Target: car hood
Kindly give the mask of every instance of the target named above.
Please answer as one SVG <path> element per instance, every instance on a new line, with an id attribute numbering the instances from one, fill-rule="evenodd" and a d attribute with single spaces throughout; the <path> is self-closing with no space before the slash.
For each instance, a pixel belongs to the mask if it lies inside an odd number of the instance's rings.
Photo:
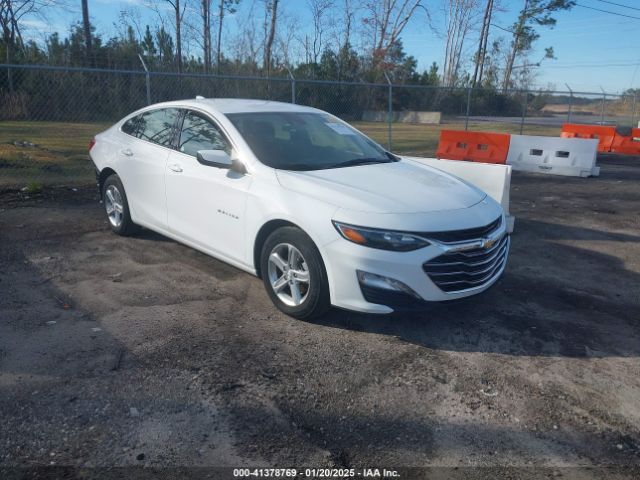
<path id="1" fill-rule="evenodd" d="M 312 197 L 347 210 L 375 213 L 418 213 L 462 209 L 473 206 L 485 198 L 485 193 L 455 177 L 436 169 L 404 159 L 398 162 L 363 165 L 351 167 L 309 171 L 293 171 L 277 170 L 277 177 L 283 187 L 301 194 Z"/>

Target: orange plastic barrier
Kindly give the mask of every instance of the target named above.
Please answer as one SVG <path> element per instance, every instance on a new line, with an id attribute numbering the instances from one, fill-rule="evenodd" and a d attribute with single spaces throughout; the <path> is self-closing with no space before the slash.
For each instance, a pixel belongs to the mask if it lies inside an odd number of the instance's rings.
<path id="1" fill-rule="evenodd" d="M 630 136 L 621 135 L 617 133 L 613 141 L 611 152 L 630 155 L 640 155 L 640 128 L 632 128 Z"/>
<path id="2" fill-rule="evenodd" d="M 436 158 L 498 164 L 505 164 L 509 148 L 510 140 L 510 134 L 446 130 L 442 130 L 436 155 Z"/>
<path id="3" fill-rule="evenodd" d="M 616 128 L 612 126 L 591 125 L 569 124 L 563 124 L 561 134 L 560 136 L 564 138 L 578 138 L 597 139 L 599 140 L 598 149 L 599 152 L 610 152 L 616 135 Z"/>

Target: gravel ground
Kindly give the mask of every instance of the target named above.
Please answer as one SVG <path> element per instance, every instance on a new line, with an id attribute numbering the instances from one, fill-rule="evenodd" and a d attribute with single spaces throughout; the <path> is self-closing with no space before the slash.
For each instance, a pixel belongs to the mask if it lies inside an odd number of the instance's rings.
<path id="1" fill-rule="evenodd" d="M 3 192 L 0 203 L 0 468 L 57 465 L 80 467 L 276 466 L 285 467 L 486 467 L 481 470 L 464 470 L 464 476 L 499 476 L 509 467 L 519 467 L 517 477 L 560 476 L 567 478 L 613 478 L 597 469 L 578 470 L 574 467 L 619 467 L 620 479 L 640 471 L 640 158 L 602 157 L 600 178 L 580 179 L 516 173 L 512 180 L 512 212 L 517 218 L 509 264 L 503 278 L 488 293 L 461 303 L 429 306 L 422 314 L 371 316 L 335 310 L 321 320 L 306 322 L 284 316 L 272 306 L 259 279 L 146 230 L 132 239 L 111 235 L 93 189 L 53 190 L 28 198 L 18 192 Z"/>

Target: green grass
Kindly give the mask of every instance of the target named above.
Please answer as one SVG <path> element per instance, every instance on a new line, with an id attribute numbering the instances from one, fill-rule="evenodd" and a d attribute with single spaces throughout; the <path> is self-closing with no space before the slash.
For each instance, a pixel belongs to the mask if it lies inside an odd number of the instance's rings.
<path id="1" fill-rule="evenodd" d="M 464 130 L 464 122 L 450 123 L 437 125 L 409 124 L 396 123 L 392 124 L 392 150 L 397 153 L 434 157 L 438 144 L 440 131 L 444 129 L 453 130 Z M 388 124 L 369 122 L 353 122 L 354 126 L 381 144 L 386 147 L 388 143 Z M 469 124 L 469 131 L 481 131 L 520 134 L 520 125 L 492 122 L 477 122 Z M 523 133 L 527 135 L 537 135 L 558 137 L 560 132 L 559 127 L 552 127 L 532 125 L 525 125 Z"/>
<path id="2" fill-rule="evenodd" d="M 110 124 L 102 123 L 28 122 L 22 121 L 0 121 L 0 187 L 24 187 L 30 185 L 79 185 L 94 182 L 94 168 L 88 156 L 88 143 L 95 134 L 106 129 Z M 397 123 L 392 124 L 392 148 L 394 152 L 422 156 L 434 156 L 437 147 L 440 129 L 464 130 L 464 122 L 436 125 L 407 124 Z M 354 126 L 385 146 L 388 142 L 388 127 L 386 123 L 366 122 L 353 122 Z M 488 122 L 469 123 L 469 130 L 511 133 L 519 133 L 519 125 Z M 526 125 L 524 134 L 559 136 L 559 128 L 530 125 Z"/>
<path id="3" fill-rule="evenodd" d="M 0 122 L 0 187 L 23 187 L 35 184 L 46 185 L 72 185 L 90 183 L 94 178 L 94 168 L 88 156 L 88 144 L 95 134 L 107 128 L 108 124 L 96 123 L 32 122 L 18 121 Z"/>
<path id="4" fill-rule="evenodd" d="M 25 190 L 26 193 L 31 194 L 35 194 L 40 193 L 43 189 L 43 184 L 39 182 L 34 181 L 30 181 L 26 186 L 24 190 Z"/>

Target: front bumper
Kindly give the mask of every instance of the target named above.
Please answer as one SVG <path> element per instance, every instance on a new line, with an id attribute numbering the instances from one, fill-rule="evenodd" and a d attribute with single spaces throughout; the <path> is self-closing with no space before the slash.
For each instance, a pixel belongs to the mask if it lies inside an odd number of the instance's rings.
<path id="1" fill-rule="evenodd" d="M 507 237 L 503 260 L 482 283 L 454 291 L 446 291 L 438 286 L 425 270 L 425 264 L 432 260 L 457 250 L 462 251 L 472 243 L 478 243 L 469 241 L 454 245 L 435 242 L 428 246 L 412 252 L 394 252 L 369 248 L 358 245 L 341 238 L 325 246 L 325 261 L 330 278 L 331 303 L 338 307 L 362 312 L 384 314 L 399 310 L 414 310 L 424 308 L 427 302 L 436 302 L 456 300 L 483 292 L 489 288 L 501 277 L 507 262 L 509 242 Z M 357 271 L 366 272 L 400 281 L 414 291 L 416 296 L 391 290 L 387 290 L 364 285 L 358 280 Z M 504 219 L 500 228 L 491 234 L 491 242 L 502 241 L 507 235 Z"/>

